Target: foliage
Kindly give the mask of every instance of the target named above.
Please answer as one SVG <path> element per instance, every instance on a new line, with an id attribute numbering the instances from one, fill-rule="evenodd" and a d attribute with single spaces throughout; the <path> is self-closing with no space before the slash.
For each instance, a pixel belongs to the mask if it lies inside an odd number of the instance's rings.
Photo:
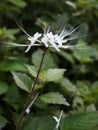
<path id="1" fill-rule="evenodd" d="M 50 130 L 54 128 L 55 126 L 55 122 L 52 118 L 48 116 L 43 116 L 45 117 L 38 117 L 34 118 L 30 117 L 26 122 L 24 126 L 24 130 L 32 130 L 30 129 L 35 130 L 41 129 L 39 130 L 46 130 L 44 129 Z M 38 126 L 38 124 L 39 124 L 39 125 Z"/>
<path id="2" fill-rule="evenodd" d="M 32 47 L 26 55 L 24 52 L 26 48 L 24 47 L 14 47 L 5 46 L 5 42 L 27 43 L 27 37 L 21 30 L 18 26 L 22 23 L 24 27 L 28 34 L 32 35 L 37 32 L 42 32 L 44 28 L 50 27 L 53 32 L 58 33 L 60 29 L 64 27 L 69 28 L 80 25 L 80 29 L 76 35 L 79 35 L 79 38 L 68 43 L 74 45 L 79 45 L 79 47 L 68 50 L 61 49 L 61 52 L 57 52 L 53 49 L 48 49 L 44 59 L 44 61 L 34 93 L 35 94 L 40 91 L 41 91 L 39 96 L 32 106 L 30 114 L 27 115 L 23 125 L 23 130 L 47 130 L 54 130 L 56 125 L 56 121 L 52 118 L 55 114 L 58 118 L 62 109 L 64 112 L 62 118 L 60 122 L 60 130 L 97 130 L 98 128 L 98 67 L 98 29 L 97 30 L 98 24 L 97 20 L 98 18 L 98 0 L 78 0 L 70 1 L 60 0 L 62 1 L 56 0 L 1 0 L 0 3 L 0 116 L 0 129 L 6 130 L 14 130 L 18 120 L 22 111 L 27 98 L 30 93 L 37 74 L 43 51 L 43 47 Z M 70 104 L 70 106 L 67 105 Z"/>
<path id="3" fill-rule="evenodd" d="M 98 113 L 94 112 L 92 113 L 78 114 L 71 116 L 67 116 L 69 117 L 64 118 L 61 124 L 61 129 L 64 130 L 80 130 L 78 129 L 83 130 L 93 130 L 94 128 L 98 123 Z M 90 119 L 92 120 L 89 120 Z"/>

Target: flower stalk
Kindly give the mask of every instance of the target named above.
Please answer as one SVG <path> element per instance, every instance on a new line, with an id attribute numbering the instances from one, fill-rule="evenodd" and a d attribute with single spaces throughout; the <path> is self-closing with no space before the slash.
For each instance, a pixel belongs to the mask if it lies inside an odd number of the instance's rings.
<path id="1" fill-rule="evenodd" d="M 32 105 L 38 97 L 40 93 L 41 92 L 37 92 L 36 94 L 36 87 L 39 77 L 40 72 L 42 67 L 43 62 L 47 49 L 47 48 L 51 47 L 55 49 L 56 51 L 60 51 L 61 48 L 65 49 L 69 49 L 80 46 L 81 45 L 71 45 L 66 43 L 74 39 L 77 39 L 78 37 L 77 35 L 73 35 L 73 33 L 75 33 L 79 27 L 73 28 L 72 28 L 69 30 L 68 30 L 64 28 L 61 32 L 57 34 L 52 34 L 54 33 L 49 30 L 50 29 L 44 30 L 44 34 L 43 32 L 42 34 L 37 32 L 32 36 L 31 36 L 20 26 L 19 26 L 24 33 L 25 33 L 28 38 L 27 38 L 29 42 L 29 44 L 23 44 L 11 43 L 11 42 L 6 44 L 16 46 L 23 47 L 27 47 L 25 51 L 26 54 L 29 50 L 30 50 L 32 46 L 44 46 L 44 49 L 41 61 L 39 67 L 36 78 L 35 79 L 34 83 L 32 87 L 31 93 L 30 93 L 26 102 L 24 106 L 24 108 L 21 114 L 20 119 L 16 127 L 16 130 L 21 130 L 22 125 L 25 119 L 25 117 L 28 113 L 29 115 L 30 110 Z M 63 112 L 62 110 L 59 118 L 58 118 L 54 116 L 53 118 L 54 118 L 57 123 L 56 128 L 57 130 L 59 127 L 59 125 Z"/>
<path id="2" fill-rule="evenodd" d="M 21 114 L 20 119 L 16 127 L 16 130 L 21 130 L 22 125 L 25 119 L 25 117 L 30 111 L 30 109 L 32 105 L 35 101 L 39 95 L 40 93 L 39 91 L 34 97 L 34 94 L 37 82 L 38 82 L 39 75 L 41 70 L 44 59 L 47 49 L 45 46 L 43 53 L 41 61 L 39 67 L 36 78 L 35 79 L 34 83 L 32 87 L 31 93 L 30 93 L 26 102 L 24 106 L 24 108 Z M 33 99 L 33 100 L 32 101 L 32 99 Z"/>

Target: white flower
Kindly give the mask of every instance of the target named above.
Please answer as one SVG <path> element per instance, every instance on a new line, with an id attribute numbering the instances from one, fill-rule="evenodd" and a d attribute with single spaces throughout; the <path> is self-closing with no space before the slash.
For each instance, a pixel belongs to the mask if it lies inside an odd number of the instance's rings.
<path id="1" fill-rule="evenodd" d="M 42 39 L 41 40 L 44 44 L 46 47 L 52 47 L 56 49 L 58 51 L 60 51 L 59 47 L 60 48 L 64 48 L 64 49 L 76 47 L 77 46 L 64 45 L 64 43 L 67 43 L 65 42 L 69 41 L 73 39 L 76 39 L 77 38 L 76 34 L 75 36 L 71 36 L 72 33 L 76 31 L 79 27 L 75 28 L 76 29 L 71 28 L 70 30 L 66 30 L 65 28 L 62 30 L 60 34 L 55 34 L 55 35 L 51 32 L 49 32 L 49 29 L 46 31 L 45 32 L 43 35 Z"/>
<path id="2" fill-rule="evenodd" d="M 21 27 L 20 27 L 24 33 L 29 37 L 27 39 L 31 42 L 28 44 L 20 44 L 14 43 L 16 44 L 12 43 L 8 43 L 6 44 L 17 46 L 26 46 L 27 48 L 25 52 L 28 52 L 32 46 L 44 46 L 48 48 L 49 47 L 55 48 L 57 51 L 60 51 L 60 48 L 69 49 L 67 48 L 72 48 L 80 46 L 81 45 L 76 45 L 64 44 L 67 42 L 74 39 L 78 38 L 78 36 L 76 35 L 71 35 L 80 27 L 74 28 L 76 29 L 72 28 L 69 30 L 68 30 L 64 28 L 60 33 L 56 34 L 54 34 L 50 31 L 48 30 L 50 29 L 45 30 L 43 34 L 38 33 L 38 32 L 33 35 L 35 36 L 31 36 Z M 39 39 L 40 37 L 40 41 Z M 40 44 L 41 43 L 43 44 Z"/>
<path id="3" fill-rule="evenodd" d="M 49 30 L 44 34 L 43 35 L 42 40 L 41 40 L 45 45 L 47 47 L 51 46 L 54 47 L 58 52 L 59 50 L 59 49 L 57 45 L 56 46 L 55 34 L 54 36 L 52 32 L 48 32 Z"/>

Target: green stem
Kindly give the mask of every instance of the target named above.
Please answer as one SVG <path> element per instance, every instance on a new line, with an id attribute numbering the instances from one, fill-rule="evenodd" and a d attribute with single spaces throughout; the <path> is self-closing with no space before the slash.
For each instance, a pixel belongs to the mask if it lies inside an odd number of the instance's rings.
<path id="1" fill-rule="evenodd" d="M 21 130 L 21 127 L 25 119 L 26 114 L 26 110 L 29 106 L 32 100 L 33 97 L 33 99 L 36 98 L 32 95 L 34 95 L 35 88 L 38 81 L 39 76 L 42 66 L 46 52 L 47 48 L 44 48 L 44 49 L 41 61 L 39 67 L 36 78 L 35 79 L 34 83 L 32 87 L 31 93 L 30 93 L 26 102 L 24 106 L 24 108 L 21 114 L 20 119 L 16 127 L 16 130 Z M 37 94 L 38 96 L 40 95 L 38 94 Z M 35 94 L 35 96 L 36 96 L 36 95 Z"/>

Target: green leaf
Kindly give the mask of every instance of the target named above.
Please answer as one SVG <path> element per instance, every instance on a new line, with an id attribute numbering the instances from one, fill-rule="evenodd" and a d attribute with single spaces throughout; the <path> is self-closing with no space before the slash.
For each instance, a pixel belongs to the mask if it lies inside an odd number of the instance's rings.
<path id="1" fill-rule="evenodd" d="M 86 111 L 89 112 L 93 112 L 97 111 L 97 109 L 94 103 L 91 104 L 86 107 Z"/>
<path id="2" fill-rule="evenodd" d="M 97 124 L 98 126 L 98 112 L 93 112 L 89 113 L 77 114 L 65 117 L 61 122 L 60 126 L 61 130 L 93 130 L 93 126 L 94 128 Z"/>
<path id="3" fill-rule="evenodd" d="M 73 83 L 72 84 L 70 80 L 66 78 L 62 78 L 60 81 L 61 85 L 63 88 L 64 89 L 65 89 L 69 92 L 76 92 L 76 90 L 77 90 L 75 85 Z"/>
<path id="4" fill-rule="evenodd" d="M 15 6 L 24 7 L 26 6 L 26 2 L 23 0 L 16 0 L 18 1 L 14 0 L 6 0 L 8 1 L 15 5 Z"/>
<path id="5" fill-rule="evenodd" d="M 63 76 L 64 73 L 66 69 L 59 69 L 55 68 L 53 69 L 49 69 L 45 72 L 44 72 L 40 75 L 40 79 L 43 81 L 49 82 L 52 81 L 56 81 L 60 80 Z"/>
<path id="6" fill-rule="evenodd" d="M 36 77 L 37 73 L 37 71 L 35 67 L 30 65 L 25 65 L 29 72 L 33 77 Z"/>
<path id="7" fill-rule="evenodd" d="M 74 47 L 74 53 L 73 54 L 77 60 L 81 62 L 82 63 L 93 62 L 93 59 L 91 58 L 93 49 L 91 48 L 89 47 L 91 46 L 87 46 L 85 42 L 81 40 L 79 40 L 78 45 L 80 45 L 80 47 L 75 49 Z"/>
<path id="8" fill-rule="evenodd" d="M 2 35 L 5 39 L 15 40 L 16 38 L 15 39 L 15 34 L 19 33 L 19 29 L 6 29 L 4 26 L 1 30 L 0 28 L 0 31 Z"/>
<path id="9" fill-rule="evenodd" d="M 46 55 L 45 54 L 44 61 L 42 66 L 42 70 L 47 70 L 47 69 L 56 67 L 56 66 L 53 60 L 52 56 Z M 38 68 L 41 61 L 42 56 L 43 52 L 41 49 L 38 49 L 37 51 L 33 53 L 32 58 L 32 62 L 34 65 L 34 66 Z"/>
<path id="10" fill-rule="evenodd" d="M 8 85 L 4 82 L 0 81 L 0 95 L 1 95 L 7 92 L 8 90 Z"/>
<path id="11" fill-rule="evenodd" d="M 77 85 L 76 83 L 77 89 L 77 94 L 83 96 L 90 94 L 90 91 L 88 83 L 84 81 L 77 81 Z"/>
<path id="12" fill-rule="evenodd" d="M 5 95 L 3 99 L 5 102 L 7 104 L 13 108 L 17 111 L 19 108 L 21 103 L 22 105 L 23 101 L 22 96 L 21 98 L 20 96 L 19 91 L 16 85 L 11 85 L 10 84 L 9 89 Z M 21 99 L 20 101 L 20 97 Z"/>
<path id="13" fill-rule="evenodd" d="M 95 81 L 91 87 L 91 91 L 94 93 L 98 93 L 98 81 L 96 81 L 96 83 Z"/>
<path id="14" fill-rule="evenodd" d="M 2 116 L 0 116 L 0 130 L 3 128 L 5 128 L 3 127 L 7 124 L 7 120 Z"/>
<path id="15" fill-rule="evenodd" d="M 21 63 L 14 61 L 16 62 L 12 61 L 14 62 L 10 61 L 2 61 L 4 62 L 0 63 L 0 70 L 3 71 L 21 71 L 25 72 L 26 70 L 26 69 L 23 63 Z"/>
<path id="16" fill-rule="evenodd" d="M 40 97 L 41 100 L 47 103 L 56 104 L 60 104 L 61 106 L 61 104 L 69 106 L 69 104 L 66 100 L 66 98 L 62 97 L 64 96 L 59 93 L 55 92 L 50 92 L 45 94 L 44 94 L 41 96 Z"/>
<path id="17" fill-rule="evenodd" d="M 73 64 L 75 63 L 75 60 L 72 54 L 66 52 L 62 50 L 63 51 L 58 52 L 58 54 L 59 54 L 64 58 L 66 59 Z"/>
<path id="18" fill-rule="evenodd" d="M 27 92 L 30 92 L 32 85 L 32 81 L 26 74 L 18 72 L 12 72 L 12 74 L 16 83 L 19 88 Z"/>
<path id="19" fill-rule="evenodd" d="M 39 117 L 33 118 L 35 117 L 30 117 L 28 121 L 24 123 L 24 125 L 23 130 L 53 130 L 55 126 L 55 121 L 53 120 L 54 119 L 48 116 L 47 117 L 43 116 L 45 117 Z"/>

